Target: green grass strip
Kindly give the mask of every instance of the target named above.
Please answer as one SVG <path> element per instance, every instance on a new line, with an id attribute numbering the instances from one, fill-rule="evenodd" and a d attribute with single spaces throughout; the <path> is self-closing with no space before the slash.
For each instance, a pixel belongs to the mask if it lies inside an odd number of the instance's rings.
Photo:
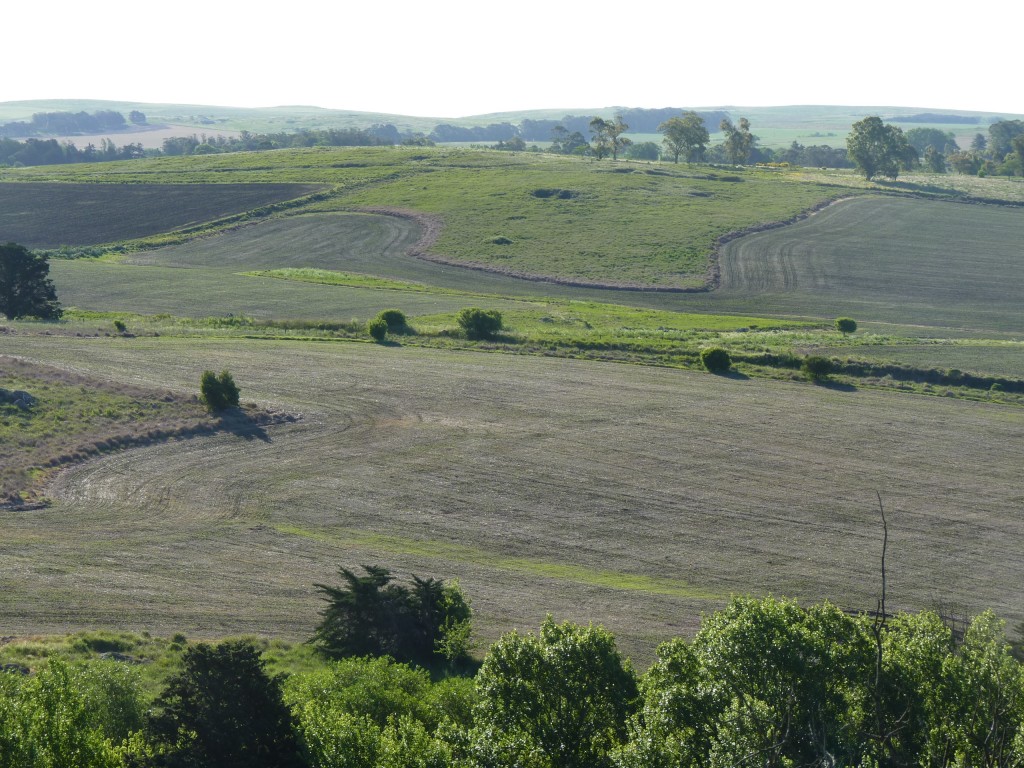
<path id="1" fill-rule="evenodd" d="M 678 597 L 713 600 L 726 599 L 729 595 L 693 586 L 677 579 L 660 578 L 595 569 L 577 565 L 554 563 L 524 558 L 502 557 L 478 548 L 432 540 L 417 540 L 350 529 L 337 533 L 315 531 L 291 525 L 277 524 L 273 526 L 278 532 L 341 546 L 374 548 L 389 553 L 442 559 L 477 565 L 539 577 L 555 579 L 604 588 Z"/>

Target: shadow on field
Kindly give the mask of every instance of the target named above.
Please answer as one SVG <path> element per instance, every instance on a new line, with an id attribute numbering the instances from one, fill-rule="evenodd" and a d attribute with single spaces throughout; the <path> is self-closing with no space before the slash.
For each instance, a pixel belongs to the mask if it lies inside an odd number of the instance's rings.
<path id="1" fill-rule="evenodd" d="M 241 408 L 231 408 L 220 416 L 220 427 L 230 433 L 248 440 L 258 439 L 264 442 L 271 442 L 269 435 L 260 423 L 251 415 Z"/>
<path id="2" fill-rule="evenodd" d="M 948 197 L 955 198 L 968 196 L 966 193 L 946 187 L 936 185 L 886 180 L 876 180 L 876 183 L 881 186 L 896 190 L 901 190 L 909 192 L 920 192 L 938 194 Z"/>
<path id="3" fill-rule="evenodd" d="M 818 386 L 836 391 L 845 392 L 855 392 L 859 389 L 854 385 L 848 383 L 835 381 L 826 379 L 816 380 L 814 383 Z"/>

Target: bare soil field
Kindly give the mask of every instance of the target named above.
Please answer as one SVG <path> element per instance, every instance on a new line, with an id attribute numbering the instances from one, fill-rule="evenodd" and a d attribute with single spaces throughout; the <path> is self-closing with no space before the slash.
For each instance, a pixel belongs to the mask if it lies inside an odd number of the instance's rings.
<path id="1" fill-rule="evenodd" d="M 202 185 L 180 184 L 124 184 L 0 183 L 0 240 L 17 242 L 31 248 L 55 248 L 66 245 L 92 245 L 143 237 L 186 227 L 271 204 L 301 197 L 320 189 L 320 185 L 302 184 L 212 184 Z"/>
<path id="2" fill-rule="evenodd" d="M 881 532 L 874 492 L 884 498 L 890 519 L 890 602 L 896 609 L 951 605 L 968 612 L 990 607 L 1011 621 L 1023 618 L 1019 464 L 1024 412 L 1004 406 L 723 377 L 633 366 L 356 344 L 150 338 L 124 341 L 17 335 L 4 338 L 6 350 L 87 374 L 192 392 L 202 368 L 231 369 L 246 399 L 303 416 L 296 424 L 269 429 L 265 441 L 226 435 L 121 452 L 68 470 L 49 489 L 56 502 L 48 510 L 1 516 L 0 625 L 9 633 L 114 627 L 207 637 L 247 631 L 302 639 L 316 623 L 319 604 L 312 584 L 331 580 L 338 567 L 378 562 L 399 572 L 460 578 L 476 607 L 485 641 L 512 627 L 535 628 L 545 614 L 607 625 L 634 657 L 648 659 L 657 641 L 695 628 L 701 611 L 719 606 L 731 593 L 770 593 L 870 609 L 877 591 Z"/>

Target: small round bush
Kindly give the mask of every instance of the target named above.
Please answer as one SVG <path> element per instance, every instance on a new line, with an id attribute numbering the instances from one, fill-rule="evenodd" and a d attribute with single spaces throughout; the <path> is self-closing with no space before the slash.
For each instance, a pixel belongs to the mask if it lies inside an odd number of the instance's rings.
<path id="1" fill-rule="evenodd" d="M 400 309 L 386 309 L 377 314 L 376 318 L 383 320 L 386 324 L 388 332 L 395 334 L 404 332 L 408 329 L 406 315 Z"/>
<path id="2" fill-rule="evenodd" d="M 714 373 L 723 373 L 728 371 L 731 366 L 731 359 L 729 354 L 726 350 L 716 347 L 703 349 L 701 352 L 701 361 L 707 371 Z"/>
<path id="3" fill-rule="evenodd" d="M 455 318 L 469 339 L 490 339 L 502 328 L 502 315 L 496 310 L 485 310 L 475 307 L 461 309 Z"/>
<path id="4" fill-rule="evenodd" d="M 811 355 L 805 357 L 801 367 L 802 372 L 810 378 L 817 380 L 827 378 L 833 369 L 833 363 L 831 359 L 823 356 Z"/>
<path id="5" fill-rule="evenodd" d="M 212 371 L 208 370 L 203 372 L 200 383 L 200 391 L 202 400 L 212 412 L 219 412 L 231 407 L 238 407 L 240 399 L 239 389 L 235 383 L 231 374 L 225 370 L 218 376 Z"/>
<path id="6" fill-rule="evenodd" d="M 835 320 L 835 326 L 838 331 L 844 334 L 854 333 L 858 328 L 856 321 L 850 318 L 844 317 L 840 317 Z"/>
<path id="7" fill-rule="evenodd" d="M 367 328 L 368 332 L 375 341 L 380 342 L 384 341 L 389 329 L 388 323 L 383 319 L 379 315 L 368 323 Z"/>

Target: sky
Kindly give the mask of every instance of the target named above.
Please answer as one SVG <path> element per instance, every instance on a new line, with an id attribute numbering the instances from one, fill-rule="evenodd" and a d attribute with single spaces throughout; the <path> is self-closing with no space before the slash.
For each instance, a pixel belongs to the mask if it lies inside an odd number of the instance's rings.
<path id="1" fill-rule="evenodd" d="M 455 117 L 511 111 L 610 107 L 692 107 L 818 104 L 912 107 L 1024 114 L 1024 92 L 1011 79 L 1019 70 L 1019 48 L 1011 42 L 1021 12 L 1013 0 L 991 0 L 979 7 L 976 22 L 961 3 L 949 13 L 917 0 L 861 0 L 857 3 L 778 0 L 774 3 L 724 2 L 574 3 L 486 3 L 449 0 L 307 4 L 246 4 L 188 0 L 163 3 L 112 0 L 93 6 L 59 0 L 43 5 L 20 2 L 4 11 L 7 33 L 0 49 L 0 102 L 42 99 L 83 99 L 251 107 L 296 105 L 430 117 Z M 1003 15 L 1008 31 L 1001 42 L 983 30 Z"/>

